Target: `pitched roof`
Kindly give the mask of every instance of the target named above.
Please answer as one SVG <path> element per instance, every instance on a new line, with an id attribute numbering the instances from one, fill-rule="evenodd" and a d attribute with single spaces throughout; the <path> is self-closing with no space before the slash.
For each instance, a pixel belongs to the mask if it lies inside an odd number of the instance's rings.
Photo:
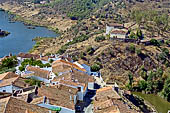
<path id="1" fill-rule="evenodd" d="M 18 57 L 25 58 L 32 58 L 36 59 L 40 58 L 40 55 L 27 53 L 20 53 L 16 56 Z"/>
<path id="2" fill-rule="evenodd" d="M 124 102 L 120 100 L 112 100 L 114 105 L 115 104 L 118 106 L 120 113 L 139 113 L 135 110 L 131 109 L 130 110 L 127 104 L 124 104 Z"/>
<path id="3" fill-rule="evenodd" d="M 84 83 L 85 84 L 89 82 L 94 82 L 94 77 L 92 76 L 90 76 L 82 72 L 77 71 L 73 69 L 71 69 L 73 70 L 67 73 L 65 73 L 59 76 L 54 80 L 57 81 L 64 80 L 68 80 L 78 83 Z"/>
<path id="4" fill-rule="evenodd" d="M 114 90 L 113 89 L 111 86 L 110 87 L 106 87 L 98 89 L 96 92 L 96 99 L 101 101 L 106 100 L 112 98 L 120 99 L 120 97 L 116 91 Z"/>
<path id="5" fill-rule="evenodd" d="M 28 79 L 20 77 L 19 77 L 12 83 L 12 85 L 22 88 L 28 88 L 29 86 L 29 84 L 24 81 Z"/>
<path id="6" fill-rule="evenodd" d="M 109 23 L 108 26 L 113 27 L 118 27 L 116 26 L 120 27 L 124 27 L 124 25 L 123 24 L 115 23 Z"/>
<path id="7" fill-rule="evenodd" d="M 18 77 L 18 75 L 12 72 L 5 72 L 7 73 L 0 74 L 0 80 L 7 79 L 15 77 Z"/>
<path id="8" fill-rule="evenodd" d="M 113 30 L 109 33 L 114 34 L 124 34 L 124 36 L 127 32 L 123 30 Z"/>
<path id="9" fill-rule="evenodd" d="M 116 113 L 110 110 L 115 110 L 116 112 L 117 113 L 138 113 L 134 110 L 130 109 L 129 108 L 126 104 L 125 105 L 121 99 L 120 101 L 120 97 L 115 90 L 112 90 L 114 89 L 110 86 L 111 87 L 105 87 L 97 90 L 96 92 L 96 96 L 94 100 L 94 103 L 95 113 Z"/>
<path id="10" fill-rule="evenodd" d="M 1 81 L 0 83 L 0 87 L 2 87 L 12 85 L 13 82 L 19 78 L 17 77 L 13 77 L 15 78 L 6 79 Z"/>
<path id="11" fill-rule="evenodd" d="M 30 71 L 34 72 L 34 75 L 37 76 L 48 79 L 49 75 L 50 75 L 50 71 L 45 70 L 41 69 L 38 67 L 29 66 L 28 65 L 27 70 Z"/>
<path id="12" fill-rule="evenodd" d="M 4 92 L 0 92 L 0 99 L 8 97 L 12 95 L 11 93 Z M 0 113 L 1 113 L 1 112 L 0 111 Z"/>
<path id="13" fill-rule="evenodd" d="M 39 97 L 35 98 L 31 101 L 31 104 L 38 104 L 43 102 L 44 100 L 44 96 Z"/>
<path id="14" fill-rule="evenodd" d="M 56 87 L 50 87 L 42 86 L 42 87 L 38 89 L 38 96 L 46 96 L 49 100 L 49 102 L 50 104 L 64 107 L 74 110 L 75 108 L 74 109 L 75 104 L 74 106 L 74 101 L 72 100 L 70 100 L 70 96 L 71 96 L 73 100 L 74 96 L 75 94 L 76 96 L 78 89 L 76 88 L 74 88 L 63 85 L 60 85 Z"/>
<path id="15" fill-rule="evenodd" d="M 4 106 L 5 104 L 5 108 L 3 108 L 4 111 L 0 113 L 26 113 L 26 111 L 29 111 L 33 113 L 48 113 L 49 111 L 48 109 L 40 107 L 36 105 L 27 103 L 23 101 L 13 97 L 8 97 L 8 98 L 1 100 L 0 99 L 0 104 L 1 102 L 5 103 Z M 54 113 L 53 111 L 52 113 Z"/>
<path id="16" fill-rule="evenodd" d="M 27 80 L 26 79 L 19 77 L 12 77 L 14 78 L 5 79 L 0 82 L 0 87 L 2 87 L 12 85 L 22 88 L 25 88 L 29 86 L 30 85 L 23 80 Z"/>
<path id="17" fill-rule="evenodd" d="M 84 72 L 86 72 L 86 70 L 85 69 L 80 67 L 77 65 L 70 62 L 68 62 L 64 60 L 57 60 L 53 62 L 52 66 L 55 67 L 56 67 L 63 64 L 70 66 L 72 68 L 74 68 Z"/>
<path id="18" fill-rule="evenodd" d="M 118 109 L 117 105 L 113 105 L 113 103 L 111 99 L 101 102 L 94 101 L 94 113 L 120 113 L 119 109 Z"/>

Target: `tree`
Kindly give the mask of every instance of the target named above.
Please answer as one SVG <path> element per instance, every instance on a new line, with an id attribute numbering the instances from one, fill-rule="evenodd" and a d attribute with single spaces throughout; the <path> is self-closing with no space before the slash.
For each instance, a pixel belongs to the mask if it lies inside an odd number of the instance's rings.
<path id="1" fill-rule="evenodd" d="M 133 86 L 133 75 L 134 74 L 130 73 L 128 75 L 129 80 L 127 86 L 128 89 L 131 90 L 132 90 Z"/>
<path id="2" fill-rule="evenodd" d="M 92 71 L 96 72 L 100 70 L 100 65 L 99 65 L 95 63 L 95 65 L 94 63 L 91 67 L 91 71 Z"/>
<path id="3" fill-rule="evenodd" d="M 131 44 L 129 46 L 129 51 L 133 53 L 134 53 L 136 48 L 135 49 L 135 45 Z"/>
<path id="4" fill-rule="evenodd" d="M 170 76 L 165 82 L 163 89 L 161 93 L 164 98 L 168 101 L 170 101 Z"/>
<path id="5" fill-rule="evenodd" d="M 6 57 L 3 61 L 2 59 L 2 67 L 12 68 L 13 67 L 18 63 L 16 57 L 14 55 L 13 57 L 7 58 Z"/>
<path id="6" fill-rule="evenodd" d="M 52 63 L 53 63 L 54 60 L 52 59 L 51 58 L 49 62 Z"/>
<path id="7" fill-rule="evenodd" d="M 143 39 L 143 35 L 141 29 L 138 28 L 136 34 L 137 37 L 142 40 Z"/>
<path id="8" fill-rule="evenodd" d="M 24 71 L 25 69 L 25 67 L 21 66 L 19 68 L 20 71 Z"/>
<path id="9" fill-rule="evenodd" d="M 150 42 L 152 45 L 156 46 L 160 46 L 160 43 L 155 39 L 151 39 Z"/>
<path id="10" fill-rule="evenodd" d="M 104 41 L 105 40 L 105 36 L 101 35 L 103 36 L 97 36 L 95 39 L 95 41 L 100 42 L 100 41 Z"/>
<path id="11" fill-rule="evenodd" d="M 140 80 L 138 86 L 141 91 L 146 89 L 147 87 L 147 82 L 145 80 L 141 80 L 141 82 Z"/>

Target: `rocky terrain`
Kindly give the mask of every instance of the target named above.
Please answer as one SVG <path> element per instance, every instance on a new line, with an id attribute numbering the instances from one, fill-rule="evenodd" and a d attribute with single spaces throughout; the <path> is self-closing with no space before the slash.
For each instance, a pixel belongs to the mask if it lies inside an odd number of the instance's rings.
<path id="1" fill-rule="evenodd" d="M 81 14 L 77 16 L 75 13 L 70 13 L 72 14 L 68 16 L 66 12 L 62 12 L 61 4 L 56 3 L 52 9 L 50 6 L 43 6 L 35 4 L 31 5 L 24 5 L 18 2 L 6 2 L 0 5 L 0 8 L 7 10 L 15 14 L 20 15 L 15 17 L 18 20 L 24 19 L 26 23 L 31 24 L 35 23 L 39 25 L 47 26 L 55 30 L 61 31 L 61 36 L 57 38 L 53 39 L 49 39 L 41 38 L 36 40 L 37 43 L 30 52 L 38 54 L 42 53 L 47 55 L 56 53 L 61 54 L 65 54 L 71 56 L 76 62 L 76 60 L 82 63 L 93 65 L 97 65 L 100 69 L 100 73 L 101 72 L 104 79 L 107 83 L 115 83 L 112 81 L 117 81 L 121 87 L 125 87 L 129 82 L 129 73 L 134 74 L 133 79 L 134 85 L 139 83 L 137 82 L 145 79 L 148 83 L 147 79 L 149 76 L 150 71 L 157 72 L 157 70 L 161 69 L 164 71 L 159 75 L 161 75 L 160 79 L 156 77 L 152 80 L 158 85 L 162 80 L 165 81 L 170 75 L 165 73 L 169 70 L 170 55 L 169 54 L 170 47 L 169 46 L 169 35 L 170 37 L 169 28 L 169 20 L 164 17 L 169 17 L 168 10 L 167 8 L 163 7 L 162 3 L 148 0 L 144 2 L 132 1 L 131 0 L 127 1 L 126 0 L 120 2 L 110 1 L 106 3 L 103 7 L 98 7 L 96 6 L 89 10 L 85 9 L 88 11 L 93 11 L 86 17 L 82 18 Z M 136 32 L 137 28 L 141 29 L 145 39 L 151 39 L 155 37 L 160 37 L 165 41 L 162 43 L 153 41 L 155 42 L 152 45 L 146 46 L 142 44 L 130 43 L 125 42 L 121 41 L 111 40 L 108 36 L 104 36 L 106 27 L 105 29 L 107 23 L 124 23 L 126 28 L 127 26 L 132 31 Z M 69 1 L 69 7 L 65 10 L 73 10 L 77 6 L 73 7 Z M 101 36 L 106 37 L 102 40 L 97 41 L 95 38 Z M 60 9 L 60 10 L 56 10 L 57 6 Z M 158 20 L 160 16 L 162 20 Z M 164 14 L 166 15 L 159 15 Z"/>

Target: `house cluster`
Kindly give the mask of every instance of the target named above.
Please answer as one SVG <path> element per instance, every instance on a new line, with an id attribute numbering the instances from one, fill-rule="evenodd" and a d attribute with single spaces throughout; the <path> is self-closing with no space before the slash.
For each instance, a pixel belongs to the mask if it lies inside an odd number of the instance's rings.
<path id="1" fill-rule="evenodd" d="M 119 90 L 118 85 L 111 86 L 98 89 L 96 86 L 99 86 L 99 81 L 104 82 L 101 76 L 100 72 L 91 72 L 90 66 L 78 62 L 74 62 L 70 57 L 66 56 L 61 56 L 53 55 L 47 56 L 37 55 L 25 53 L 20 53 L 17 57 L 18 61 L 18 65 L 16 67 L 16 73 L 10 72 L 0 74 L 0 113 L 57 113 L 55 112 L 64 113 L 74 113 L 84 111 L 84 106 L 88 103 L 87 99 L 88 95 L 92 92 L 96 91 L 96 93 L 91 104 L 94 104 L 91 110 L 95 113 L 125 113 L 124 111 L 128 111 L 127 113 L 136 113 L 123 102 L 121 97 L 118 91 Z M 40 68 L 39 66 L 35 66 L 27 65 L 24 71 L 20 71 L 18 67 L 20 66 L 24 59 L 29 59 L 32 58 L 36 60 L 40 60 L 44 63 L 50 63 L 51 67 Z M 40 87 L 36 82 L 33 86 L 32 83 L 36 81 L 28 81 L 30 80 L 34 80 L 41 81 Z M 53 62 L 51 64 L 50 62 L 52 58 Z"/>
<path id="2" fill-rule="evenodd" d="M 123 94 L 125 92 L 123 92 L 120 94 L 118 93 L 124 90 L 119 90 L 119 88 L 117 84 L 116 83 L 112 86 L 109 86 L 101 88 L 96 91 L 96 95 L 93 102 L 94 104 L 94 113 L 138 113 L 141 111 L 137 108 L 132 109 L 133 104 L 128 104 L 127 101 L 125 102 Z"/>

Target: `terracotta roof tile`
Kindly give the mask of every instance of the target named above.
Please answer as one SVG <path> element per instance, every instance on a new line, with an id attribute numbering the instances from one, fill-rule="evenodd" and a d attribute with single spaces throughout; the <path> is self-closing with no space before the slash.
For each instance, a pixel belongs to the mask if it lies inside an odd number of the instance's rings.
<path id="1" fill-rule="evenodd" d="M 0 87 L 12 85 L 14 81 L 15 81 L 19 78 L 17 77 L 13 77 L 15 78 L 6 79 L 1 81 L 0 83 Z"/>
<path id="2" fill-rule="evenodd" d="M 7 79 L 15 77 L 20 77 L 18 75 L 12 72 L 8 72 L 6 73 L 0 74 L 0 80 Z"/>
<path id="3" fill-rule="evenodd" d="M 85 72 L 87 71 L 83 68 L 81 68 L 77 65 L 70 62 L 68 62 L 64 60 L 58 60 L 54 61 L 52 65 L 54 66 L 52 67 L 59 66 L 55 64 L 61 63 L 60 64 L 62 65 L 62 63 L 71 67 L 72 68 L 74 68 L 84 72 Z"/>
<path id="4" fill-rule="evenodd" d="M 44 86 L 38 89 L 38 96 L 46 96 L 49 100 L 50 104 L 64 107 L 71 109 L 75 110 L 74 109 L 76 108 L 74 108 L 74 104 L 73 100 L 69 100 L 71 95 L 72 99 L 74 98 L 74 95 L 76 95 L 78 90 L 77 88 L 74 88 L 63 85 L 58 85 L 60 86 L 52 87 L 48 87 Z"/>
<path id="5" fill-rule="evenodd" d="M 16 56 L 18 57 L 25 58 L 32 58 L 36 59 L 40 58 L 40 55 L 33 54 L 27 53 L 20 53 Z"/>
<path id="6" fill-rule="evenodd" d="M 109 23 L 108 26 L 113 27 L 118 27 L 116 26 L 120 27 L 124 27 L 124 25 L 123 24 L 115 23 Z"/>
<path id="7" fill-rule="evenodd" d="M 28 65 L 27 70 L 30 71 L 34 72 L 34 75 L 37 76 L 48 79 L 50 74 L 50 71 L 45 70 L 41 69 L 38 67 L 29 66 Z"/>
<path id="8" fill-rule="evenodd" d="M 109 33 L 114 34 L 124 34 L 124 35 L 128 32 L 121 30 L 113 30 Z"/>
<path id="9" fill-rule="evenodd" d="M 26 111 L 31 111 L 28 113 L 32 112 L 30 113 L 47 113 L 50 111 L 48 109 L 40 107 L 36 105 L 27 103 L 23 101 L 13 97 L 9 97 L 11 98 L 7 98 L 6 102 L 7 100 L 7 102 L 5 110 L 5 113 L 26 113 Z M 54 113 L 53 111 L 52 113 Z"/>

